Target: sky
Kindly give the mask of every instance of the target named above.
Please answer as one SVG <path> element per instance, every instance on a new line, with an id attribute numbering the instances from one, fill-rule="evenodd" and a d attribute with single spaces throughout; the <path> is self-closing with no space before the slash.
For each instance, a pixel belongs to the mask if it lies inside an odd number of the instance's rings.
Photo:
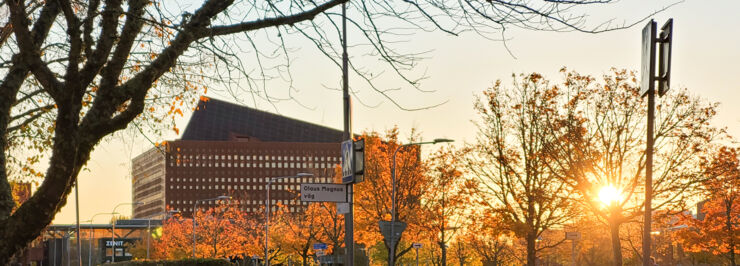
<path id="1" fill-rule="evenodd" d="M 505 84 L 512 84 L 512 74 L 538 72 L 550 80 L 559 81 L 558 70 L 563 67 L 598 77 L 608 72 L 612 67 L 638 71 L 640 66 L 640 46 L 641 30 L 645 22 L 631 28 L 601 34 L 538 32 L 516 29 L 509 30 L 507 44 L 510 54 L 501 42 L 490 41 L 471 34 L 454 37 L 437 32 L 416 35 L 406 44 L 408 49 L 431 50 L 422 64 L 428 77 L 422 84 L 423 89 L 434 91 L 426 93 L 410 90 L 390 92 L 392 97 L 406 107 L 431 106 L 445 101 L 440 107 L 418 111 L 404 111 L 370 91 L 361 91 L 357 96 L 370 107 L 353 101 L 353 130 L 357 132 L 369 130 L 384 131 L 396 126 L 405 134 L 416 128 L 424 139 L 443 138 L 455 139 L 457 146 L 475 140 L 476 128 L 472 121 L 477 118 L 472 106 L 476 96 L 499 79 Z M 731 136 L 740 137 L 740 32 L 739 0 L 718 0 L 712 1 L 686 0 L 652 17 L 661 25 L 669 18 L 674 18 L 674 39 L 672 59 L 672 88 L 688 88 L 691 93 L 709 101 L 721 103 L 714 125 L 727 128 Z M 95 149 L 85 170 L 79 175 L 80 221 L 86 223 L 94 214 L 115 211 L 130 216 L 131 188 L 131 159 L 153 145 L 149 142 L 128 132 L 107 139 Z M 342 100 L 340 92 L 325 88 L 325 84 L 334 84 L 340 72 L 327 62 L 322 63 L 319 54 L 301 52 L 293 61 L 294 86 L 300 90 L 293 96 L 305 106 L 289 101 L 281 102 L 273 106 L 262 104 L 255 107 L 290 117 L 338 129 L 342 128 Z M 593 10 L 589 19 L 614 18 L 633 21 L 673 2 L 669 1 L 631 1 L 623 0 L 616 5 Z M 75 223 L 74 196 L 73 192 L 52 223 L 58 224 Z M 152 137 L 157 141 L 177 139 L 177 135 L 172 132 L 163 136 Z M 176 122 L 179 128 L 185 128 L 190 112 Z M 106 223 L 111 218 L 106 215 L 98 215 L 93 223 Z M 232 101 L 229 97 L 210 92 L 207 96 Z"/>

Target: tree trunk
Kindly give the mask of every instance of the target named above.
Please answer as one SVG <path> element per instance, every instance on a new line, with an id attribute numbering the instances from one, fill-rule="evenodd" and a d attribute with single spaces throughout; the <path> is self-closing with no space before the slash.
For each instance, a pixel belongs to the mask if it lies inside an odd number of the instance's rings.
<path id="1" fill-rule="evenodd" d="M 726 223 L 727 235 L 729 239 L 728 243 L 729 247 L 729 251 L 728 249 L 730 264 L 732 266 L 736 266 L 735 255 L 735 247 L 733 231 L 732 224 L 732 208 L 733 203 L 731 199 L 727 199 L 729 200 L 726 200 Z"/>
<path id="2" fill-rule="evenodd" d="M 530 231 L 527 235 L 526 237 L 527 245 L 527 266 L 535 266 L 537 257 L 536 256 L 536 244 L 537 236 L 534 232 Z"/>
<path id="3" fill-rule="evenodd" d="M 445 235 L 445 231 L 444 227 L 445 225 L 443 221 L 443 227 L 441 231 L 441 241 L 439 242 L 441 250 L 441 264 L 439 265 L 446 266 L 446 260 L 447 256 L 446 252 Z"/>
<path id="4" fill-rule="evenodd" d="M 619 234 L 619 223 L 613 221 L 609 223 L 611 235 L 612 248 L 613 254 L 614 265 L 619 266 L 623 265 L 623 263 L 621 245 Z"/>

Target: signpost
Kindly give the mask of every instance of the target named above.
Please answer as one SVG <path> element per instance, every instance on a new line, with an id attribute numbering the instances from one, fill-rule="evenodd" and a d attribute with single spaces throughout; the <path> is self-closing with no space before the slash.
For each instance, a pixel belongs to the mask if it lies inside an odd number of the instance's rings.
<path id="1" fill-rule="evenodd" d="M 569 240 L 580 240 L 581 238 L 581 233 L 579 232 L 566 232 L 566 239 Z"/>
<path id="2" fill-rule="evenodd" d="M 566 240 L 571 240 L 572 244 L 572 252 L 571 254 L 573 266 L 577 266 L 576 249 L 577 241 L 581 239 L 581 233 L 579 232 L 566 232 L 565 235 Z"/>
<path id="3" fill-rule="evenodd" d="M 311 183 L 302 183 L 301 186 L 301 201 L 306 202 L 347 202 L 347 186 L 342 184 Z"/>
<path id="4" fill-rule="evenodd" d="M 423 247 L 422 246 L 422 243 L 413 243 L 412 246 L 415 250 L 416 254 L 416 266 L 420 265 L 419 264 L 419 248 Z"/>
<path id="5" fill-rule="evenodd" d="M 643 29 L 642 34 L 641 91 L 641 97 L 648 97 L 647 131 L 646 152 L 645 183 L 645 194 L 643 240 L 642 244 L 643 254 L 643 266 L 651 266 L 651 238 L 650 234 L 651 230 L 652 210 L 652 182 L 654 143 L 655 98 L 655 81 L 657 80 L 660 84 L 658 93 L 660 97 L 669 90 L 670 78 L 670 72 L 673 20 L 669 19 L 661 29 L 660 37 L 656 36 L 657 26 L 656 22 L 651 19 Z M 659 44 L 660 49 L 659 72 L 657 78 L 655 73 L 656 53 L 656 44 Z"/>
<path id="6" fill-rule="evenodd" d="M 314 243 L 313 245 L 313 249 L 318 250 L 324 250 L 328 248 L 327 244 L 323 243 Z"/>

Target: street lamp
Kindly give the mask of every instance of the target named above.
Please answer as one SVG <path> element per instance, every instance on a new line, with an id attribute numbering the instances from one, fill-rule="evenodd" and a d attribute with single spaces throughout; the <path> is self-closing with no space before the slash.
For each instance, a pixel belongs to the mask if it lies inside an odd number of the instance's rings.
<path id="1" fill-rule="evenodd" d="M 269 225 L 270 203 L 270 188 L 272 183 L 278 180 L 288 178 L 309 177 L 315 175 L 310 173 L 297 173 L 296 175 L 292 176 L 273 177 L 268 179 L 266 186 L 266 198 L 265 205 L 266 209 L 265 228 L 265 265 L 268 266 L 270 265 L 269 254 L 268 250 L 269 238 Z"/>
<path id="2" fill-rule="evenodd" d="M 432 141 L 422 142 L 409 143 L 401 145 L 394 151 L 392 159 L 393 160 L 392 173 L 392 213 L 391 229 L 390 242 L 390 248 L 389 265 L 395 265 L 395 232 L 394 232 L 396 220 L 396 158 L 397 154 L 402 148 L 414 145 L 445 143 L 454 142 L 454 140 L 441 138 L 437 138 Z"/>
<path id="3" fill-rule="evenodd" d="M 196 215 L 197 207 L 198 203 L 202 201 L 204 202 L 208 201 L 221 200 L 227 200 L 233 198 L 230 196 L 226 196 L 222 195 L 215 198 L 204 199 L 198 200 L 195 201 L 194 206 L 192 213 L 193 227 L 192 233 L 193 243 L 192 258 L 195 258 L 196 244 L 196 233 L 195 235 L 197 223 L 196 222 Z"/>
<path id="4" fill-rule="evenodd" d="M 151 228 L 151 215 L 147 220 L 147 246 L 146 259 L 149 260 L 150 258 L 150 248 Z M 170 216 L 177 213 L 181 213 L 177 210 L 170 210 L 166 212 L 162 212 L 154 214 L 155 215 L 165 214 L 164 220 L 165 219 Z"/>
<path id="5" fill-rule="evenodd" d="M 115 219 L 115 215 L 112 220 L 112 247 L 112 256 L 111 262 L 115 262 L 116 251 L 115 232 L 115 226 L 116 222 Z M 131 205 L 133 206 L 143 204 L 142 202 L 133 202 L 129 203 L 123 203 L 116 205 L 111 213 L 116 213 L 116 209 L 121 206 L 126 205 Z"/>
<path id="6" fill-rule="evenodd" d="M 113 213 L 107 213 L 103 212 L 105 213 L 98 213 L 92 216 L 93 217 L 89 220 L 88 220 L 91 232 L 91 234 L 89 238 L 89 252 L 88 265 L 93 265 L 92 262 L 92 251 L 93 245 L 92 245 L 94 238 L 94 229 L 92 229 L 92 224 L 96 216 L 97 217 L 99 215 L 108 214 L 113 215 L 118 214 L 120 213 L 111 212 Z"/>

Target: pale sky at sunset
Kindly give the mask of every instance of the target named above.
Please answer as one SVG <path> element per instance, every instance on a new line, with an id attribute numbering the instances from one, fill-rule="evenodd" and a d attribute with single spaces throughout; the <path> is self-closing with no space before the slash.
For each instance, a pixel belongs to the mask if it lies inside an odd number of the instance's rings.
<path id="1" fill-rule="evenodd" d="M 476 95 L 499 79 L 510 85 L 512 73 L 541 72 L 550 80 L 560 81 L 558 70 L 562 67 L 599 77 L 614 67 L 638 71 L 640 66 L 640 32 L 645 22 L 629 29 L 598 34 L 537 32 L 509 28 L 507 45 L 516 58 L 511 57 L 501 42 L 490 41 L 469 33 L 455 38 L 439 32 L 414 36 L 408 44 L 408 50 L 433 50 L 422 64 L 429 78 L 423 81 L 422 88 L 436 92 L 398 91 L 391 92 L 391 96 L 406 107 L 428 106 L 447 101 L 444 105 L 432 109 L 412 112 L 401 110 L 371 91 L 363 91 L 358 94 L 362 101 L 372 105 L 380 103 L 378 107 L 370 108 L 354 101 L 353 126 L 355 132 L 367 130 L 383 131 L 397 125 L 405 134 L 413 127 L 421 131 L 421 136 L 426 139 L 442 137 L 455 139 L 458 145 L 475 140 L 476 128 L 470 121 L 476 119 L 472 104 Z M 685 88 L 704 99 L 721 102 L 715 125 L 728 128 L 731 135 L 740 138 L 740 1 L 734 0 L 710 1 L 688 0 L 653 17 L 661 26 L 668 18 L 674 18 L 672 88 Z M 119 137 L 100 144 L 93 153 L 85 171 L 80 174 L 80 221 L 86 221 L 96 213 L 109 212 L 119 203 L 131 202 L 130 159 L 152 146 L 144 138 Z M 327 89 L 322 85 L 333 85 L 341 73 L 309 47 L 304 47 L 306 53 L 294 59 L 294 86 L 301 91 L 293 96 L 309 108 L 287 101 L 276 104 L 279 114 L 338 129 L 342 128 L 341 92 Z M 589 21 L 610 18 L 633 21 L 673 2 L 670 1 L 636 0 L 624 0 L 617 5 L 590 14 Z M 55 218 L 54 223 L 75 223 L 74 192 L 68 199 L 67 204 Z M 156 141 L 178 139 L 172 131 L 168 136 L 154 137 Z M 122 206 L 116 211 L 130 216 L 131 206 Z M 110 218 L 100 214 L 95 223 L 106 223 Z M 178 124 L 178 128 L 185 129 L 189 113 Z M 210 90 L 207 96 L 232 101 L 228 96 L 213 95 Z M 258 108 L 274 112 L 274 108 L 262 103 Z"/>

